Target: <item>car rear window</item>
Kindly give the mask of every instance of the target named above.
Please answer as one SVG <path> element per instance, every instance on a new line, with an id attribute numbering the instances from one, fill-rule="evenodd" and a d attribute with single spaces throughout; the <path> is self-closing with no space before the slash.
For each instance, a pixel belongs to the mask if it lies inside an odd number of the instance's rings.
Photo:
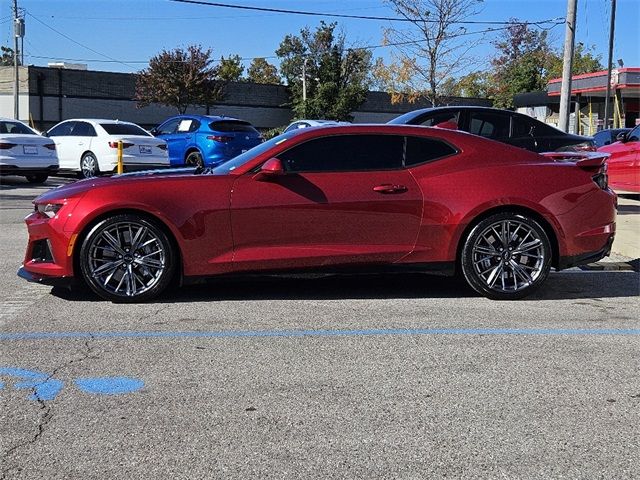
<path id="1" fill-rule="evenodd" d="M 36 135 L 36 133 L 21 123 L 15 122 L 4 121 L 0 123 L 0 133 L 17 134 L 21 134 Z"/>
<path id="2" fill-rule="evenodd" d="M 214 131 L 225 132 L 246 132 L 257 133 L 257 131 L 249 122 L 241 121 L 223 120 L 225 121 L 216 121 L 209 123 L 210 129 Z"/>
<path id="3" fill-rule="evenodd" d="M 136 125 L 131 124 L 117 123 L 107 123 L 105 124 L 100 124 L 103 129 L 110 135 L 138 135 L 151 136 L 150 134 L 140 127 Z"/>

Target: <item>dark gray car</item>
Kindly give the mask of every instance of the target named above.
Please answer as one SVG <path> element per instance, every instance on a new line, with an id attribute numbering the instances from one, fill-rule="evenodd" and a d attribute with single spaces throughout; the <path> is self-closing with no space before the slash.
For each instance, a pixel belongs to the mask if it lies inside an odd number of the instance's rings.
<path id="1" fill-rule="evenodd" d="M 429 126 L 441 125 L 447 122 L 449 128 L 457 126 L 457 129 L 536 152 L 582 150 L 595 150 L 595 145 L 592 138 L 566 133 L 526 115 L 515 112 L 486 107 L 464 106 L 450 106 L 429 108 L 409 112 L 387 122 L 391 124 L 403 124 Z"/>

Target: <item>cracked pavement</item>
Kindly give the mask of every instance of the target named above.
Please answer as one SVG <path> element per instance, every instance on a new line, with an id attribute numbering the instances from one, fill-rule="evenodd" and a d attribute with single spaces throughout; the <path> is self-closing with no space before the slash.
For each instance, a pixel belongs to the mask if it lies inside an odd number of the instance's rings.
<path id="1" fill-rule="evenodd" d="M 91 296 L 26 284 L 15 276 L 27 237 L 22 221 L 37 190 L 15 182 L 0 208 L 0 302 L 14 306 L 0 315 L 0 334 L 50 332 L 60 336 L 0 340 L 0 366 L 33 370 L 65 383 L 53 400 L 29 400 L 30 391 L 14 388 L 17 379 L 0 376 L 0 447 L 3 479 L 352 478 L 640 478 L 638 434 L 640 422 L 640 335 L 577 334 L 573 331 L 638 331 L 640 275 L 632 270 L 552 273 L 546 286 L 532 298 L 516 302 L 492 302 L 476 296 L 453 280 L 418 275 L 221 280 L 172 292 L 159 303 L 115 306 Z M 145 387 L 132 393 L 105 395 L 85 393 L 73 382 L 82 377 L 122 377 L 141 379 Z M 350 335 L 224 337 L 224 332 L 278 332 L 351 330 Z M 401 334 L 407 329 L 452 329 L 452 334 Z M 400 334 L 370 335 L 372 329 L 397 330 Z M 518 330 L 521 334 L 495 334 L 495 329 Z M 477 329 L 475 334 L 459 333 L 464 329 Z"/>

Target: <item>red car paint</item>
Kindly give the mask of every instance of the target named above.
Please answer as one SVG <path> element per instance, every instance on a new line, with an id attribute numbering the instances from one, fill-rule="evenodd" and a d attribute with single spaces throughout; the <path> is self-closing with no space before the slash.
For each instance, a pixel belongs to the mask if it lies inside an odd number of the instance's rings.
<path id="1" fill-rule="evenodd" d="M 615 231 L 615 193 L 599 187 L 592 179 L 593 171 L 578 167 L 575 161 L 562 161 L 458 131 L 399 125 L 356 125 L 299 129 L 286 140 L 259 154 L 226 175 L 160 173 L 85 180 L 47 192 L 33 201 L 37 204 L 64 204 L 52 219 L 36 211 L 26 218 L 30 238 L 22 269 L 41 281 L 78 276 L 74 262 L 84 236 L 97 219 L 116 212 L 141 212 L 163 223 L 178 248 L 182 275 L 186 278 L 228 273 L 338 266 L 433 265 L 456 262 L 467 228 L 481 216 L 494 209 L 509 208 L 528 212 L 548 227 L 555 254 L 553 264 L 557 269 L 572 265 L 610 245 Z M 286 174 L 273 177 L 255 172 L 262 164 L 293 146 L 314 138 L 343 134 L 395 135 L 441 139 L 455 147 L 459 153 L 413 167 L 393 170 Z M 54 261 L 33 260 L 34 241 L 48 238 Z"/>
<path id="2" fill-rule="evenodd" d="M 627 134 L 624 142 L 619 141 L 599 148 L 599 152 L 609 153 L 608 168 L 609 182 L 613 190 L 617 192 L 629 192 L 640 193 L 640 124 Z"/>

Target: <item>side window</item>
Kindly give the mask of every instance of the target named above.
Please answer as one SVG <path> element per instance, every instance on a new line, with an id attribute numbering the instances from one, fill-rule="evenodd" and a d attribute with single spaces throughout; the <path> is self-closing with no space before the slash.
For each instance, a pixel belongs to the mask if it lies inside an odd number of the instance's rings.
<path id="1" fill-rule="evenodd" d="M 171 134 L 175 132 L 178 125 L 180 121 L 180 119 L 174 119 L 161 124 L 157 129 L 157 133 L 161 135 L 164 134 Z"/>
<path id="2" fill-rule="evenodd" d="M 403 144 L 403 137 L 392 135 L 339 135 L 314 139 L 294 147 L 279 155 L 286 171 L 295 172 L 332 172 L 398 169 L 402 168 Z"/>
<path id="3" fill-rule="evenodd" d="M 640 126 L 636 126 L 629 134 L 627 137 L 627 142 L 632 141 L 640 141 Z"/>
<path id="4" fill-rule="evenodd" d="M 416 125 L 427 126 L 435 126 L 441 123 L 447 122 L 451 121 L 459 124 L 460 110 L 452 110 L 449 111 L 438 113 L 434 115 L 429 113 L 427 117 L 418 117 L 417 121 L 411 123 Z"/>
<path id="5" fill-rule="evenodd" d="M 469 133 L 492 139 L 503 139 L 509 137 L 510 117 L 507 115 L 498 114 L 491 112 L 470 112 L 470 116 Z"/>
<path id="6" fill-rule="evenodd" d="M 92 136 L 97 136 L 95 129 L 91 124 L 84 122 L 76 122 L 76 126 L 73 129 L 71 134 L 74 136 L 80 136 L 87 137 Z"/>
<path id="7" fill-rule="evenodd" d="M 76 122 L 65 122 L 55 126 L 50 130 L 48 131 L 47 136 L 51 137 L 60 136 L 67 136 L 71 135 L 71 131 L 75 126 Z"/>
<path id="8" fill-rule="evenodd" d="M 200 121 L 193 119 L 181 119 L 178 124 L 176 133 L 188 133 L 196 131 L 200 126 Z"/>
<path id="9" fill-rule="evenodd" d="M 411 137 L 407 137 L 405 157 L 405 166 L 409 167 L 434 160 L 457 153 L 456 149 L 443 141 L 431 138 Z"/>
<path id="10" fill-rule="evenodd" d="M 517 138 L 528 137 L 533 136 L 536 130 L 536 126 L 534 122 L 526 118 L 518 116 L 512 116 L 512 129 L 511 138 Z"/>

